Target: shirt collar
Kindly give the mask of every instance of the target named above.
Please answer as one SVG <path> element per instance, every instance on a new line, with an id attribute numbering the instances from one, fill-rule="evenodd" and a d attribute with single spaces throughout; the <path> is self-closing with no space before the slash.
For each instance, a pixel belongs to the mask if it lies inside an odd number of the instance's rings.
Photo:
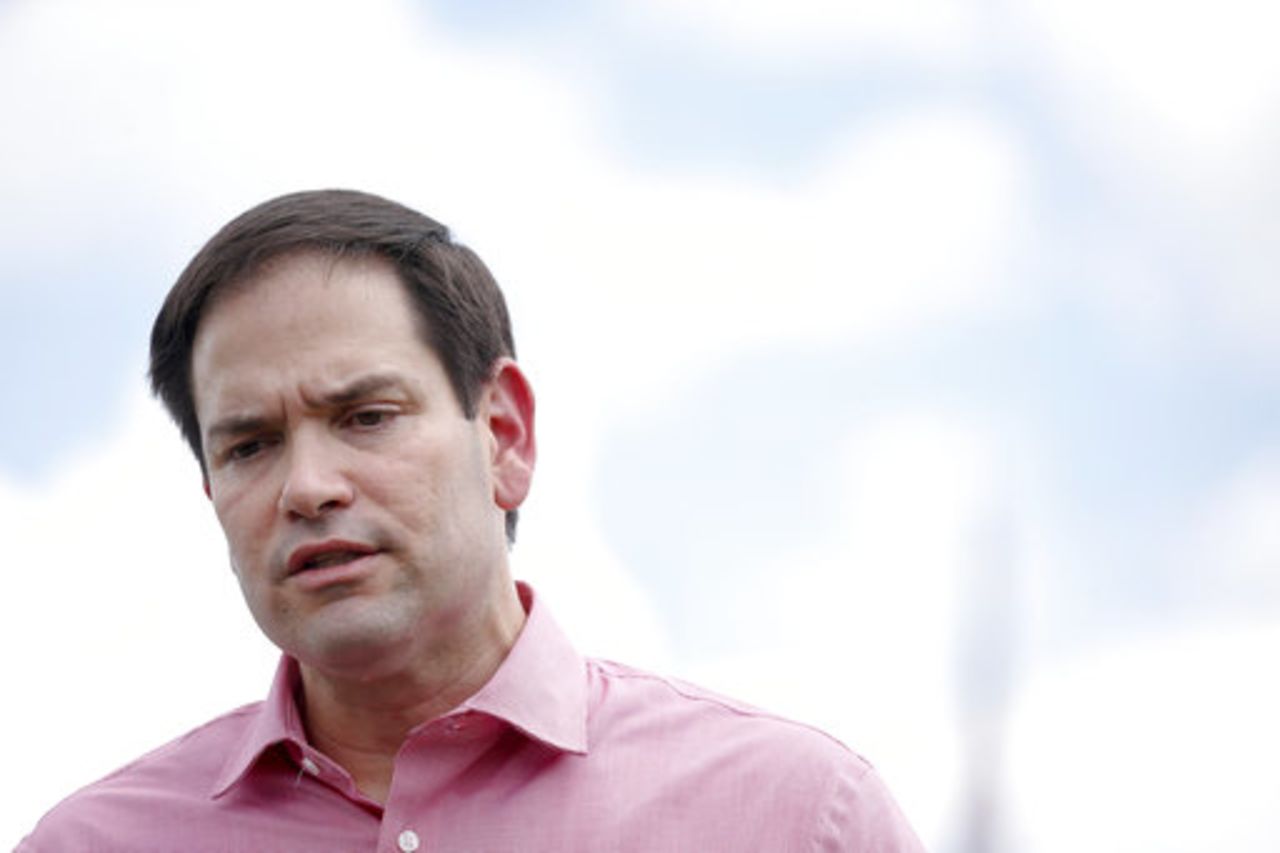
<path id="1" fill-rule="evenodd" d="M 215 780 L 210 796 L 219 797 L 246 775 L 262 754 L 276 744 L 293 742 L 300 749 L 307 741 L 295 698 L 301 680 L 296 660 L 282 654 L 267 699 L 259 707 L 255 716 L 243 735 L 231 750 L 222 771 Z"/>
<path id="2" fill-rule="evenodd" d="M 588 692 L 586 663 L 551 617 L 545 606 L 539 604 L 532 588 L 520 582 L 517 589 L 528 615 L 521 632 L 507 657 L 487 683 L 475 694 L 462 704 L 461 708 L 485 713 L 503 720 L 533 738 L 561 751 L 583 754 L 587 753 L 587 714 Z"/>
<path id="3" fill-rule="evenodd" d="M 560 751 L 581 754 L 587 753 L 587 717 L 588 691 L 586 662 L 569 641 L 529 585 L 522 582 L 516 585 L 528 618 L 507 657 L 487 683 L 457 709 L 484 713 L 502 720 L 528 736 Z M 286 655 L 281 658 L 267 699 L 232 750 L 210 793 L 218 798 L 250 772 L 260 755 L 278 743 L 293 743 L 300 749 L 307 741 L 295 697 L 301 681 L 297 662 Z"/>

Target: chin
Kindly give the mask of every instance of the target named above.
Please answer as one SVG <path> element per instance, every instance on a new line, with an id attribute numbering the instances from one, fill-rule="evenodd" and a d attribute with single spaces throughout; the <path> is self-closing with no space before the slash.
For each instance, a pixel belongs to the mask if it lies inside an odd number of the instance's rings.
<path id="1" fill-rule="evenodd" d="M 356 614 L 345 614 L 340 618 L 331 618 L 338 614 L 326 614 L 314 617 L 295 639 L 294 649 L 289 652 L 302 663 L 326 671 L 352 671 L 373 679 L 395 667 L 401 651 L 410 648 L 413 632 L 405 620 L 387 618 L 387 614 L 366 613 L 358 615 L 364 618 L 351 618 Z"/>

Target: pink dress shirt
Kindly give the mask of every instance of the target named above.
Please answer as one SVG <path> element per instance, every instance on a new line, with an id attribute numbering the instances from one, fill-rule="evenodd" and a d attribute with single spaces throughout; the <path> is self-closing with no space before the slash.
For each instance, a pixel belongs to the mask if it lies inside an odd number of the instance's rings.
<path id="1" fill-rule="evenodd" d="M 451 713 L 416 727 L 399 750 L 385 808 L 360 794 L 345 770 L 308 743 L 294 697 L 298 687 L 297 664 L 284 657 L 267 699 L 219 717 L 70 796 L 46 815 L 17 849 L 18 853 L 200 851 L 381 851 L 399 853 L 418 851 L 593 851 L 923 851 L 922 847 L 872 766 L 824 733 L 673 680 L 578 655 L 528 587 L 520 585 L 529 618 L 507 659 L 483 688 Z"/>

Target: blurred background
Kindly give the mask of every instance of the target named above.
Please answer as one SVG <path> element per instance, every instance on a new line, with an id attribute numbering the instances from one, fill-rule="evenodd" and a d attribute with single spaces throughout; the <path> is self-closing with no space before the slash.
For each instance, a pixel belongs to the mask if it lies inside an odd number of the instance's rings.
<path id="1" fill-rule="evenodd" d="M 216 714 L 265 695 L 276 656 L 244 610 L 194 464 L 145 386 L 145 341 L 155 309 L 186 260 L 223 222 L 255 202 L 294 189 L 347 185 L 385 194 L 445 221 L 488 262 L 509 295 L 521 357 L 539 394 L 540 465 L 513 559 L 585 651 L 685 677 L 827 729 L 873 761 L 935 853 L 1280 850 L 1280 287 L 1280 12 L 1264 2 L 743 0 L 368 0 L 361 2 L 0 0 L 0 532 L 8 554 L 0 613 L 6 757 L 0 844 L 14 844 L 60 797 Z"/>

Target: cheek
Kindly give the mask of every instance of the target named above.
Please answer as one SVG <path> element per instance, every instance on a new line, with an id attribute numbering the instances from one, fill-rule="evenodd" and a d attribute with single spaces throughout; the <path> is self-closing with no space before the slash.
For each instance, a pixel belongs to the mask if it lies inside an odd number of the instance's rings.
<path id="1" fill-rule="evenodd" d="M 269 528 L 271 516 L 267 509 L 265 500 L 255 495 L 254 490 L 240 490 L 229 488 L 220 491 L 215 489 L 214 510 L 232 554 L 233 562 L 238 562 L 247 558 L 246 549 L 251 550 L 254 543 L 260 539 Z"/>
<path id="2" fill-rule="evenodd" d="M 483 504 L 486 485 L 481 474 L 467 454 L 452 456 L 445 454 L 422 454 L 393 465 L 379 467 L 379 476 L 366 477 L 362 490 L 363 496 L 415 536 L 430 536 L 452 530 L 465 531 L 474 525 L 474 517 Z"/>
<path id="3" fill-rule="evenodd" d="M 368 483 L 362 495 L 366 499 L 374 514 L 382 512 L 394 523 L 401 525 L 416 534 L 428 533 L 440 524 L 440 517 L 447 513 L 451 500 L 447 485 L 442 483 L 438 472 L 421 469 L 403 472 L 395 479 L 384 478 Z"/>

